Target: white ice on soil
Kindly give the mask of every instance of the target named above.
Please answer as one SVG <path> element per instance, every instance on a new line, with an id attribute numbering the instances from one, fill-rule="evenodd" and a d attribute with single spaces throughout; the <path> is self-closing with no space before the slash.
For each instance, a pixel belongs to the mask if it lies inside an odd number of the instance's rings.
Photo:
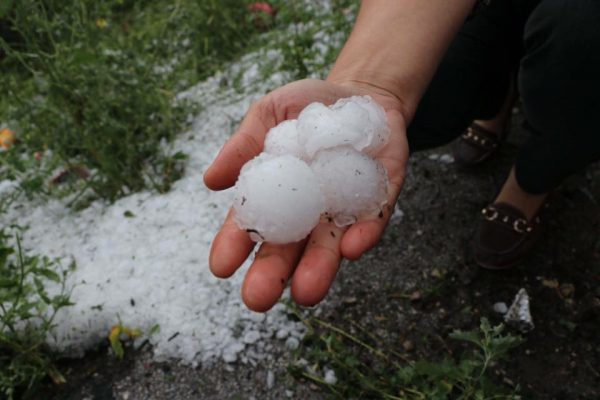
<path id="1" fill-rule="evenodd" d="M 428 156 L 429 160 L 437 161 L 443 164 L 450 164 L 454 162 L 454 157 L 450 154 L 441 154 L 433 153 Z"/>
<path id="2" fill-rule="evenodd" d="M 311 169 L 306 163 L 291 155 L 274 156 L 267 153 L 263 153 L 244 165 L 236 185 L 233 205 L 235 212 L 236 221 L 241 228 L 247 230 L 254 241 L 266 241 L 271 243 L 282 244 L 299 241 L 307 236 L 318 222 L 321 214 L 324 210 L 324 204 L 323 199 L 317 178 Z"/>
<path id="3" fill-rule="evenodd" d="M 87 209 L 77 212 L 66 207 L 64 201 L 54 200 L 41 204 L 24 201 L 0 216 L 0 225 L 5 226 L 14 223 L 29 227 L 22 236 L 27 252 L 61 258 L 66 266 L 72 258 L 77 265 L 68 282 L 73 288 L 71 298 L 75 305 L 64 309 L 56 318 L 56 337 L 50 339 L 51 345 L 67 354 L 78 355 L 106 340 L 111 326 L 121 321 L 125 326 L 139 328 L 146 333 L 156 324 L 161 329 L 149 338 L 157 359 L 175 358 L 191 364 L 211 362 L 218 359 L 253 363 L 269 355 L 270 341 L 281 331 L 286 331 L 286 339 L 300 340 L 303 334 L 303 324 L 289 320 L 284 305 L 278 304 L 266 314 L 253 313 L 243 305 L 240 295 L 241 285 L 247 264 L 230 279 L 221 280 L 214 277 L 208 269 L 208 257 L 211 242 L 232 203 L 233 191 L 214 193 L 205 188 L 202 182 L 202 174 L 252 103 L 267 90 L 285 83 L 289 78 L 277 73 L 266 80 L 255 71 L 244 73 L 243 80 L 255 83 L 251 94 L 239 94 L 234 89 L 220 90 L 223 74 L 219 74 L 181 95 L 196 100 L 205 108 L 194 120 L 192 128 L 181 135 L 170 150 L 183 152 L 189 155 L 185 176 L 174 184 L 171 191 L 165 194 L 145 191 L 122 198 L 111 205 L 96 201 Z M 2 182 L 0 187 L 8 190 L 12 183 Z M 256 60 L 247 58 L 240 63 L 251 64 Z M 265 54 L 252 54 L 260 60 Z"/>
<path id="4" fill-rule="evenodd" d="M 208 256 L 211 242 L 233 199 L 233 191 L 213 193 L 202 185 L 202 174 L 254 101 L 264 93 L 291 80 L 290 76 L 277 73 L 266 77 L 260 72 L 263 65 L 282 65 L 283 57 L 278 50 L 266 49 L 247 55 L 224 71 L 182 93 L 180 97 L 193 99 L 203 106 L 202 112 L 193 118 L 193 128 L 181 134 L 169 151 L 181 151 L 189 156 L 185 174 L 166 194 L 144 191 L 125 197 L 112 204 L 95 202 L 87 209 L 79 212 L 68 209 L 64 200 L 52 200 L 45 203 L 22 201 L 0 216 L 0 227 L 14 223 L 29 227 L 22 233 L 26 252 L 60 258 L 66 266 L 72 259 L 78 264 L 68 281 L 74 306 L 63 309 L 57 316 L 55 336 L 48 339 L 51 346 L 67 355 L 77 356 L 107 340 L 110 327 L 118 323 L 147 332 L 157 324 L 161 329 L 148 338 L 157 360 L 172 358 L 192 365 L 219 361 L 253 363 L 270 356 L 271 340 L 281 340 L 290 349 L 297 348 L 304 333 L 303 325 L 289 318 L 282 303 L 265 314 L 252 313 L 244 306 L 239 295 L 247 263 L 229 280 L 216 279 L 208 269 Z M 321 31 L 316 34 L 314 50 L 322 53 L 316 57 L 324 60 L 327 50 L 340 48 L 344 40 L 344 32 L 328 33 Z M 17 183 L 4 181 L 0 183 L 0 192 L 13 190 Z M 239 81 L 242 91 L 232 87 L 223 89 L 223 83 Z M 297 34 L 299 27 L 292 27 L 289 34 Z M 320 78 L 322 73 L 315 73 L 311 77 Z M 48 287 L 50 293 L 58 288 Z"/>

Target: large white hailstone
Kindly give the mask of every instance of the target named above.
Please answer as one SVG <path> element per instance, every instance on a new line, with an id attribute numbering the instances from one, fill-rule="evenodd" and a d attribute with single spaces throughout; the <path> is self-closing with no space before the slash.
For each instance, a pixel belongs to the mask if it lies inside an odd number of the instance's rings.
<path id="1" fill-rule="evenodd" d="M 389 134 L 389 130 L 384 109 L 368 96 L 355 96 L 342 99 L 330 107 L 320 103 L 311 103 L 301 112 L 298 118 L 298 143 L 304 147 L 307 155 L 311 158 L 320 150 L 347 145 L 371 155 L 375 154 L 386 144 Z"/>
<path id="2" fill-rule="evenodd" d="M 235 188 L 234 206 L 236 222 L 240 228 L 247 230 L 254 241 L 265 241 L 278 244 L 296 242 L 306 237 L 318 223 L 320 215 L 324 210 L 324 203 L 317 178 L 306 163 L 290 155 L 276 156 L 263 153 L 243 166 Z"/>
<path id="3" fill-rule="evenodd" d="M 358 150 L 372 156 L 376 155 L 385 145 L 389 139 L 390 131 L 386 115 L 385 110 L 369 96 L 353 96 L 348 98 L 343 98 L 339 100 L 331 107 L 342 120 L 346 124 L 355 126 L 355 129 L 361 129 L 368 137 L 368 144 L 364 147 L 360 148 L 354 147 Z M 361 119 L 365 115 L 356 111 L 357 107 L 365 111 L 367 115 L 365 120 L 359 120 L 359 115 Z"/>
<path id="4" fill-rule="evenodd" d="M 375 160 L 349 146 L 343 146 L 319 151 L 310 166 L 318 178 L 325 201 L 326 212 L 333 217 L 336 224 L 342 226 L 352 224 L 360 217 L 380 212 L 382 206 L 387 202 L 387 175 L 383 166 Z"/>
<path id="5" fill-rule="evenodd" d="M 300 159 L 306 159 L 306 155 L 303 147 L 298 142 L 298 121 L 295 119 L 291 120 L 286 120 L 269 130 L 266 136 L 264 144 L 264 152 L 274 155 L 282 155 L 287 154 L 292 155 Z"/>
<path id="6" fill-rule="evenodd" d="M 311 103 L 305 108 L 301 112 L 298 117 L 298 140 L 300 145 L 303 146 L 309 158 L 313 157 L 317 151 L 342 145 L 354 145 L 355 143 L 365 139 L 357 130 L 346 130 L 340 119 L 336 115 L 330 108 L 321 103 Z"/>

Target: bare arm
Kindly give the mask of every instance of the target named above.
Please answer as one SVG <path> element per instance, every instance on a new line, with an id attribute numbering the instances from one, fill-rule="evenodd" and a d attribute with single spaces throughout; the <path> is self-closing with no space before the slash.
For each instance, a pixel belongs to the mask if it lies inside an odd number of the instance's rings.
<path id="1" fill-rule="evenodd" d="M 439 62 L 453 37 L 475 4 L 476 0 L 363 0 L 354 29 L 337 60 L 328 78 L 332 82 L 370 86 L 378 90 L 387 92 L 396 97 L 402 105 L 404 118 L 409 122 L 414 114 L 417 104 L 433 75 Z"/>
<path id="2" fill-rule="evenodd" d="M 205 184 L 213 190 L 226 189 L 234 184 L 242 166 L 262 151 L 265 135 L 270 128 L 287 119 L 297 118 L 300 111 L 310 103 L 316 101 L 331 104 L 340 98 L 355 95 L 369 95 L 385 108 L 391 129 L 391 140 L 377 157 L 387 171 L 390 180 L 388 206 L 380 217 L 359 221 L 349 228 L 340 228 L 326 221 L 319 223 L 306 240 L 284 245 L 262 244 L 244 279 L 241 296 L 248 307 L 257 311 L 266 311 L 276 303 L 290 280 L 292 297 L 301 305 L 315 305 L 325 297 L 336 275 L 342 257 L 355 260 L 377 243 L 390 217 L 402 186 L 408 158 L 408 146 L 406 140 L 406 125 L 411 120 L 417 105 L 446 48 L 476 0 L 364 0 L 354 30 L 338 59 L 327 81 L 311 80 L 298 81 L 275 90 L 253 105 L 233 137 L 228 141 L 204 176 Z M 226 278 L 232 275 L 252 252 L 254 245 L 247 233 L 236 226 L 231 211 L 213 243 L 209 262 L 212 272 L 219 277 Z"/>

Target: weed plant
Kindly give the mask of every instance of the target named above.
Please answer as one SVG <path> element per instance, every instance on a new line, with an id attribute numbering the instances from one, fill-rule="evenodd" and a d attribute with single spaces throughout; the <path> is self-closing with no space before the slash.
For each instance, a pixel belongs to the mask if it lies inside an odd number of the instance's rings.
<path id="1" fill-rule="evenodd" d="M 314 317 L 305 320 L 296 312 L 309 329 L 297 356 L 307 361 L 290 366 L 289 370 L 293 376 L 299 379 L 307 379 L 321 386 L 330 392 L 333 398 L 344 399 L 409 399 L 436 400 L 457 399 L 464 400 L 503 399 L 519 399 L 518 388 L 510 388 L 494 384 L 491 378 L 491 366 L 504 359 L 510 350 L 521 343 L 521 338 L 503 332 L 503 325 L 493 326 L 483 317 L 478 329 L 470 331 L 454 331 L 449 337 L 472 345 L 471 351 L 463 354 L 457 359 L 446 358 L 439 361 L 420 360 L 414 361 L 393 349 L 377 347 L 378 340 L 374 335 L 360 328 L 360 336 L 354 335 L 338 327 Z M 327 381 L 320 372 L 327 368 L 333 369 L 336 376 L 336 382 Z"/>
<path id="2" fill-rule="evenodd" d="M 149 186 L 161 191 L 168 190 L 171 183 L 181 175 L 184 156 L 169 154 L 167 145 L 184 125 L 191 106 L 175 99 L 175 92 L 211 74 L 225 61 L 229 60 L 242 50 L 255 29 L 248 19 L 245 0 L 181 0 L 169 3 L 147 0 L 96 1 L 92 0 L 6 0 L 0 8 L 0 67 L 2 71 L 0 82 L 5 89 L 0 107 L 0 121 L 10 122 L 17 130 L 23 147 L 32 152 L 49 150 L 68 169 L 84 167 L 92 173 L 84 186 L 98 197 L 113 200 L 123 195 Z"/>
<path id="3" fill-rule="evenodd" d="M 0 397 L 9 399 L 26 397 L 33 392 L 40 381 L 48 375 L 56 383 L 64 382 L 64 378 L 54 365 L 52 354 L 46 347 L 46 342 L 54 327 L 54 320 L 58 311 L 70 305 L 69 294 L 65 285 L 68 272 L 74 268 L 74 264 L 60 273 L 56 272 L 58 265 L 47 258 L 31 257 L 23 254 L 20 239 L 17 234 L 14 247 L 9 241 L 9 236 L 3 229 L 0 233 Z M 56 295 L 50 295 L 44 287 L 49 282 L 55 284 L 59 289 Z"/>
<path id="4" fill-rule="evenodd" d="M 347 0 L 332 0 L 330 8 L 307 1 L 272 0 L 276 16 L 258 15 L 248 10 L 249 0 L 178 0 L 166 3 L 156 0 L 121 0 L 113 1 L 75 0 L 4 0 L 0 8 L 0 85 L 5 89 L 0 99 L 0 122 L 6 122 L 16 130 L 21 141 L 21 158 L 31 158 L 33 153 L 41 151 L 53 158 L 47 164 L 60 165 L 63 170 L 88 169 L 91 175 L 83 182 L 72 182 L 67 191 L 57 191 L 47 188 L 39 193 L 76 191 L 111 200 L 146 187 L 163 192 L 183 173 L 184 155 L 170 152 L 167 145 L 183 127 L 188 117 L 195 109 L 188 103 L 176 100 L 176 93 L 211 75 L 227 62 L 252 49 L 275 49 L 281 57 L 275 62 L 266 64 L 265 75 L 280 71 L 295 79 L 311 76 L 323 77 L 350 30 L 358 2 Z M 38 176 L 47 182 L 49 170 L 38 170 Z M 337 38 L 331 43 L 324 39 L 331 35 Z"/>
<path id="5" fill-rule="evenodd" d="M 263 73 L 267 75 L 274 72 L 287 72 L 291 79 L 302 79 L 310 77 L 325 78 L 331 65 L 335 60 L 353 25 L 354 17 L 358 9 L 359 2 L 348 0 L 332 0 L 329 4 L 329 8 L 323 8 L 323 4 L 307 1 L 300 1 L 274 0 L 273 3 L 278 10 L 273 29 L 262 41 L 267 43 L 267 47 L 277 50 L 281 54 L 281 58 L 276 63 L 267 65 Z"/>

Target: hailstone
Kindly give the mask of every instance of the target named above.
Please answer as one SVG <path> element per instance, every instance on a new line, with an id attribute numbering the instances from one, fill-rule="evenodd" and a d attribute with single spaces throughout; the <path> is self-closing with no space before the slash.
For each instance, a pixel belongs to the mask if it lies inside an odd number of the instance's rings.
<path id="1" fill-rule="evenodd" d="M 371 156 L 376 155 L 385 145 L 389 139 L 390 131 L 387 121 L 385 110 L 369 96 L 354 96 L 347 98 L 342 98 L 330 107 L 348 124 L 352 124 L 356 129 L 360 129 L 368 138 L 368 144 L 362 148 L 355 148 Z M 364 114 L 354 111 L 358 108 L 362 108 L 366 113 L 366 117 L 363 121 Z"/>
<path id="2" fill-rule="evenodd" d="M 286 120 L 269 130 L 266 136 L 264 144 L 264 152 L 273 155 L 282 155 L 287 154 L 292 155 L 300 159 L 306 159 L 306 155 L 303 147 L 298 142 L 298 121 L 295 119 L 291 120 Z"/>
<path id="3" fill-rule="evenodd" d="M 298 141 L 305 149 L 308 156 L 312 158 L 318 150 L 344 145 L 350 145 L 355 147 L 360 150 L 368 145 L 368 136 L 363 134 L 359 129 L 354 129 L 353 123 L 345 124 L 341 116 L 333 110 L 321 103 L 312 103 L 305 108 L 299 115 L 298 120 Z M 367 113 L 362 108 L 358 108 L 359 113 L 363 113 L 363 118 L 367 119 Z"/>
<path id="4" fill-rule="evenodd" d="M 353 96 L 353 97 L 341 99 L 330 107 L 320 103 L 311 103 L 301 112 L 298 118 L 298 143 L 305 148 L 307 156 L 311 158 L 320 150 L 340 146 L 349 145 L 370 155 L 375 155 L 385 144 L 389 136 L 389 130 L 384 109 L 368 96 Z"/>
<path id="5" fill-rule="evenodd" d="M 368 96 L 356 96 L 342 99 L 330 106 L 319 103 L 311 103 L 299 114 L 298 119 L 285 121 L 271 129 L 266 135 L 263 153 L 244 165 L 236 184 L 234 201 L 235 219 L 239 227 L 246 230 L 254 241 L 264 241 L 279 244 L 295 242 L 305 238 L 316 226 L 322 214 L 326 213 L 340 226 L 352 224 L 360 217 L 379 212 L 387 199 L 387 176 L 384 167 L 373 159 L 388 141 L 390 132 L 384 109 Z"/>
<path id="6" fill-rule="evenodd" d="M 324 203 L 317 178 L 306 163 L 291 155 L 275 156 L 263 153 L 245 164 L 241 171 L 235 187 L 234 203 L 235 217 L 238 226 L 250 233 L 250 237 L 255 241 L 265 241 L 278 244 L 296 242 L 306 237 L 318 223 L 321 214 L 324 210 Z"/>
<path id="7" fill-rule="evenodd" d="M 387 202 L 387 175 L 384 167 L 377 161 L 349 146 L 343 146 L 319 151 L 310 166 L 317 177 L 324 197 L 326 212 L 333 217 L 336 223 L 341 226 L 353 223 L 358 217 L 380 212 L 382 206 Z"/>

